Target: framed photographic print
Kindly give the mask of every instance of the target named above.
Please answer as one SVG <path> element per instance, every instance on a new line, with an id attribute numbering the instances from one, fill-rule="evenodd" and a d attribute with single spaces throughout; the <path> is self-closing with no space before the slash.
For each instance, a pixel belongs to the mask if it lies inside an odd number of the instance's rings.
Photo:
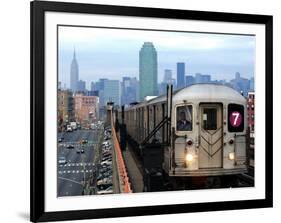
<path id="1" fill-rule="evenodd" d="M 273 29 L 272 16 L 168 9 L 35 1 L 31 5 L 31 221 L 52 221 L 193 212 L 271 207 L 273 203 L 272 65 Z"/>

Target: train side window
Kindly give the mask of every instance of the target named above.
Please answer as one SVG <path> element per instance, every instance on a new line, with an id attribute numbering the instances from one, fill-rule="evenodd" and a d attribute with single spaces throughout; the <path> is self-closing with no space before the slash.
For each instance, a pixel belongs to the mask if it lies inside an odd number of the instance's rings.
<path id="1" fill-rule="evenodd" d="M 192 105 L 188 105 L 184 106 L 178 106 L 177 109 L 177 131 L 192 131 Z"/>
<path id="2" fill-rule="evenodd" d="M 231 132 L 240 132 L 244 131 L 244 109 L 243 105 L 233 104 L 229 104 L 228 107 L 228 131 Z"/>

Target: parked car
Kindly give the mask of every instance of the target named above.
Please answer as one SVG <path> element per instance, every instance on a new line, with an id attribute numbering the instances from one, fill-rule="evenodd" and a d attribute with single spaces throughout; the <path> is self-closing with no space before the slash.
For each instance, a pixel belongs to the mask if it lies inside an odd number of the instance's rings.
<path id="1" fill-rule="evenodd" d="M 107 157 L 103 157 L 101 160 L 101 162 L 107 161 L 111 162 L 110 161 L 112 162 L 112 157 L 110 156 L 105 156 Z"/>
<path id="2" fill-rule="evenodd" d="M 71 126 L 72 125 L 67 125 L 66 130 L 68 132 L 72 132 L 73 130 Z"/>
<path id="3" fill-rule="evenodd" d="M 112 172 L 113 174 L 112 169 L 105 169 L 101 171 L 100 170 L 101 178 L 101 179 L 106 178 L 112 177 Z"/>
<path id="4" fill-rule="evenodd" d="M 114 185 L 111 183 L 107 183 L 109 184 L 103 184 L 97 185 L 97 189 L 100 190 L 104 190 L 108 188 L 108 187 L 112 187 Z"/>
<path id="5" fill-rule="evenodd" d="M 103 164 L 108 165 L 112 165 L 112 161 L 105 161 L 101 162 L 101 165 L 105 165 Z"/>
<path id="6" fill-rule="evenodd" d="M 112 145 L 108 144 L 105 145 L 101 148 L 104 150 L 111 150 L 112 149 Z"/>
<path id="7" fill-rule="evenodd" d="M 103 173 L 111 171 L 112 173 L 112 166 L 105 166 L 107 167 L 102 167 L 99 169 L 99 173 Z"/>
<path id="8" fill-rule="evenodd" d="M 103 157 L 112 156 L 112 151 L 103 151 L 102 154 L 102 159 Z"/>
<path id="9" fill-rule="evenodd" d="M 111 149 L 112 147 L 112 145 L 108 143 L 104 145 L 103 144 L 103 149 Z"/>
<path id="10" fill-rule="evenodd" d="M 109 145 L 109 141 L 104 141 L 102 144 L 102 146 L 106 146 Z"/>
<path id="11" fill-rule="evenodd" d="M 104 178 L 102 179 L 96 182 L 98 183 L 95 184 L 99 185 L 106 184 L 110 184 L 111 183 L 112 185 L 112 178 Z"/>
<path id="12" fill-rule="evenodd" d="M 107 159 L 112 158 L 112 156 L 111 152 L 107 152 L 109 153 L 104 153 L 102 157 L 102 159 L 106 160 Z"/>
<path id="13" fill-rule="evenodd" d="M 100 195 L 105 194 L 112 194 L 113 192 L 113 187 L 111 186 L 109 187 L 105 188 L 107 189 L 102 190 L 98 190 L 97 193 L 98 194 Z"/>
<path id="14" fill-rule="evenodd" d="M 107 140 L 112 139 L 108 136 L 105 136 L 104 139 L 105 140 Z"/>

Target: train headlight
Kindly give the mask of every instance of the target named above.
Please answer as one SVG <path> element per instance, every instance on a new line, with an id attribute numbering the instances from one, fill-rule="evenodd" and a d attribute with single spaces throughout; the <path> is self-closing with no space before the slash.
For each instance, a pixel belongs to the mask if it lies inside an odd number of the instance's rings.
<path id="1" fill-rule="evenodd" d="M 228 155 L 229 160 L 234 160 L 235 158 L 235 153 L 234 152 L 230 152 Z"/>
<path id="2" fill-rule="evenodd" d="M 185 158 L 187 162 L 192 162 L 194 158 L 192 154 L 188 153 L 187 153 Z"/>

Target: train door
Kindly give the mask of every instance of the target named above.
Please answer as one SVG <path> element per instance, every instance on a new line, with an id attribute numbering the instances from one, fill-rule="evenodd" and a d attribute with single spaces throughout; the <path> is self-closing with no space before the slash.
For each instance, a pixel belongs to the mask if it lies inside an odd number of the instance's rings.
<path id="1" fill-rule="evenodd" d="M 199 168 L 218 168 L 222 167 L 223 153 L 222 154 L 223 141 L 222 106 L 222 104 L 213 103 L 211 104 L 200 104 L 199 108 L 200 114 L 200 125 L 199 132 L 200 136 L 199 157 Z"/>

